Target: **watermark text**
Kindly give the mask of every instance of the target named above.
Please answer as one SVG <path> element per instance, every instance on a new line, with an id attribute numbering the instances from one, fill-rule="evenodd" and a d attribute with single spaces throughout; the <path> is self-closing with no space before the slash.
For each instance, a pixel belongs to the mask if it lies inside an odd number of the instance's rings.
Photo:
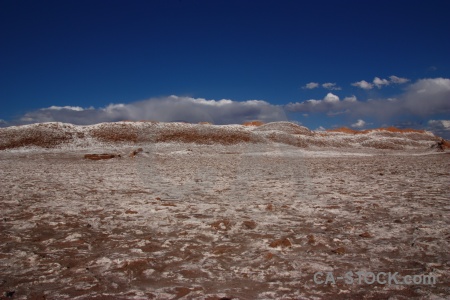
<path id="1" fill-rule="evenodd" d="M 426 275 L 422 274 L 418 275 L 408 275 L 402 276 L 397 272 L 381 272 L 359 271 L 354 272 L 350 271 L 341 276 L 336 276 L 331 272 L 316 272 L 313 277 L 314 283 L 323 285 L 328 284 L 335 284 L 339 282 L 342 282 L 346 284 L 365 284 L 372 285 L 370 284 L 395 285 L 432 285 L 436 284 L 436 277 L 433 275 Z"/>

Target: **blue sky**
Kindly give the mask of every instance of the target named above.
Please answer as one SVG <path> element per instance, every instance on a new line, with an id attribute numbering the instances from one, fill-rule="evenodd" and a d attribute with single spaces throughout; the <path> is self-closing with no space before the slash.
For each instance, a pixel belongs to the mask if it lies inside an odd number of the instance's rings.
<path id="1" fill-rule="evenodd" d="M 297 121 L 312 129 L 344 126 L 362 129 L 383 126 L 426 128 L 450 138 L 450 22 L 448 16 L 450 1 L 307 1 L 202 1 L 198 0 L 124 1 L 26 1 L 4 0 L 0 2 L 0 119 L 3 126 L 48 121 L 59 121 L 85 124 L 126 119 L 182 120 L 196 122 L 202 119 L 219 124 L 240 122 L 253 119 Z"/>

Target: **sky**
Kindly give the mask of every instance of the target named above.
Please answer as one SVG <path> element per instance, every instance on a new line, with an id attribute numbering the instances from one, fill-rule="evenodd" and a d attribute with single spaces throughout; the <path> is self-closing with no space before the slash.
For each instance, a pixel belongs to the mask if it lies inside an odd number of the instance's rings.
<path id="1" fill-rule="evenodd" d="M 125 120 L 181 121 L 192 122 L 208 121 L 217 124 L 232 124 L 255 120 L 267 122 L 289 120 L 317 130 L 345 127 L 363 129 L 391 126 L 425 129 L 450 139 L 450 26 L 450 2 L 442 0 L 316 1 L 181 0 L 141 1 L 89 0 L 41 1 L 0 0 L 0 126 L 57 121 L 82 125 Z"/>

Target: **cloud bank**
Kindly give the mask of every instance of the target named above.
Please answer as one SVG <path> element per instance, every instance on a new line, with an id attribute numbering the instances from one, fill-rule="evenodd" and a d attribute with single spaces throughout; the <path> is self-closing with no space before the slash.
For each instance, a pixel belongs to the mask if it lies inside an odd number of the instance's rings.
<path id="1" fill-rule="evenodd" d="M 428 129 L 435 133 L 437 135 L 443 137 L 450 137 L 450 120 L 429 120 L 428 123 Z"/>
<path id="2" fill-rule="evenodd" d="M 150 120 L 167 122 L 180 121 L 190 122 L 194 123 L 207 121 L 216 124 L 239 124 L 247 121 L 256 120 L 267 122 L 282 120 L 286 120 L 283 108 L 279 106 L 269 104 L 268 102 L 259 100 L 250 100 L 242 102 L 234 101 L 226 99 L 218 100 L 208 100 L 200 98 L 169 96 L 170 97 L 156 98 L 125 104 L 111 104 L 103 108 L 85 108 L 69 106 L 53 106 L 30 112 L 21 117 L 19 121 L 21 123 L 53 122 L 58 121 L 81 125 L 86 125 L 104 122 L 111 122 L 127 120 L 133 121 L 144 120 Z"/>
<path id="3" fill-rule="evenodd" d="M 408 86 L 404 93 L 395 98 L 381 99 L 373 99 L 366 101 L 358 101 L 355 96 L 347 97 L 339 101 L 339 97 L 330 93 L 324 98 L 320 100 L 312 99 L 301 102 L 290 103 L 286 105 L 286 109 L 292 112 L 311 113 L 326 113 L 332 115 L 343 111 L 352 116 L 360 118 L 367 117 L 374 117 L 383 120 L 388 120 L 394 116 L 405 115 L 425 117 L 435 114 L 450 114 L 450 79 L 440 78 L 433 79 L 422 79 Z M 358 84 L 364 86 L 367 82 Z M 381 80 L 379 84 L 383 84 Z"/>

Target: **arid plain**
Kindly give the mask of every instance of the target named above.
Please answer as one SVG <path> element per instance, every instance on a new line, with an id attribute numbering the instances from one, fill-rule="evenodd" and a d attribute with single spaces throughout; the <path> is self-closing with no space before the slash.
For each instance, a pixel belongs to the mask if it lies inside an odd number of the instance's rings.
<path id="1" fill-rule="evenodd" d="M 53 123 L 0 129 L 0 203 L 3 211 L 0 226 L 0 299 L 388 299 L 444 299 L 450 295 L 450 236 L 449 151 L 439 152 L 432 148 L 440 139 L 427 132 L 397 132 L 386 130 L 361 133 L 315 132 L 291 123 L 284 122 L 255 126 L 226 126 L 122 122 L 87 126 Z M 400 279 L 407 275 L 432 275 L 437 281 L 432 284 L 372 284 L 340 281 L 324 284 L 314 282 L 314 275 L 319 272 L 342 276 L 348 271 L 398 272 Z M 85 154 L 111 154 L 112 159 L 86 160 Z"/>

